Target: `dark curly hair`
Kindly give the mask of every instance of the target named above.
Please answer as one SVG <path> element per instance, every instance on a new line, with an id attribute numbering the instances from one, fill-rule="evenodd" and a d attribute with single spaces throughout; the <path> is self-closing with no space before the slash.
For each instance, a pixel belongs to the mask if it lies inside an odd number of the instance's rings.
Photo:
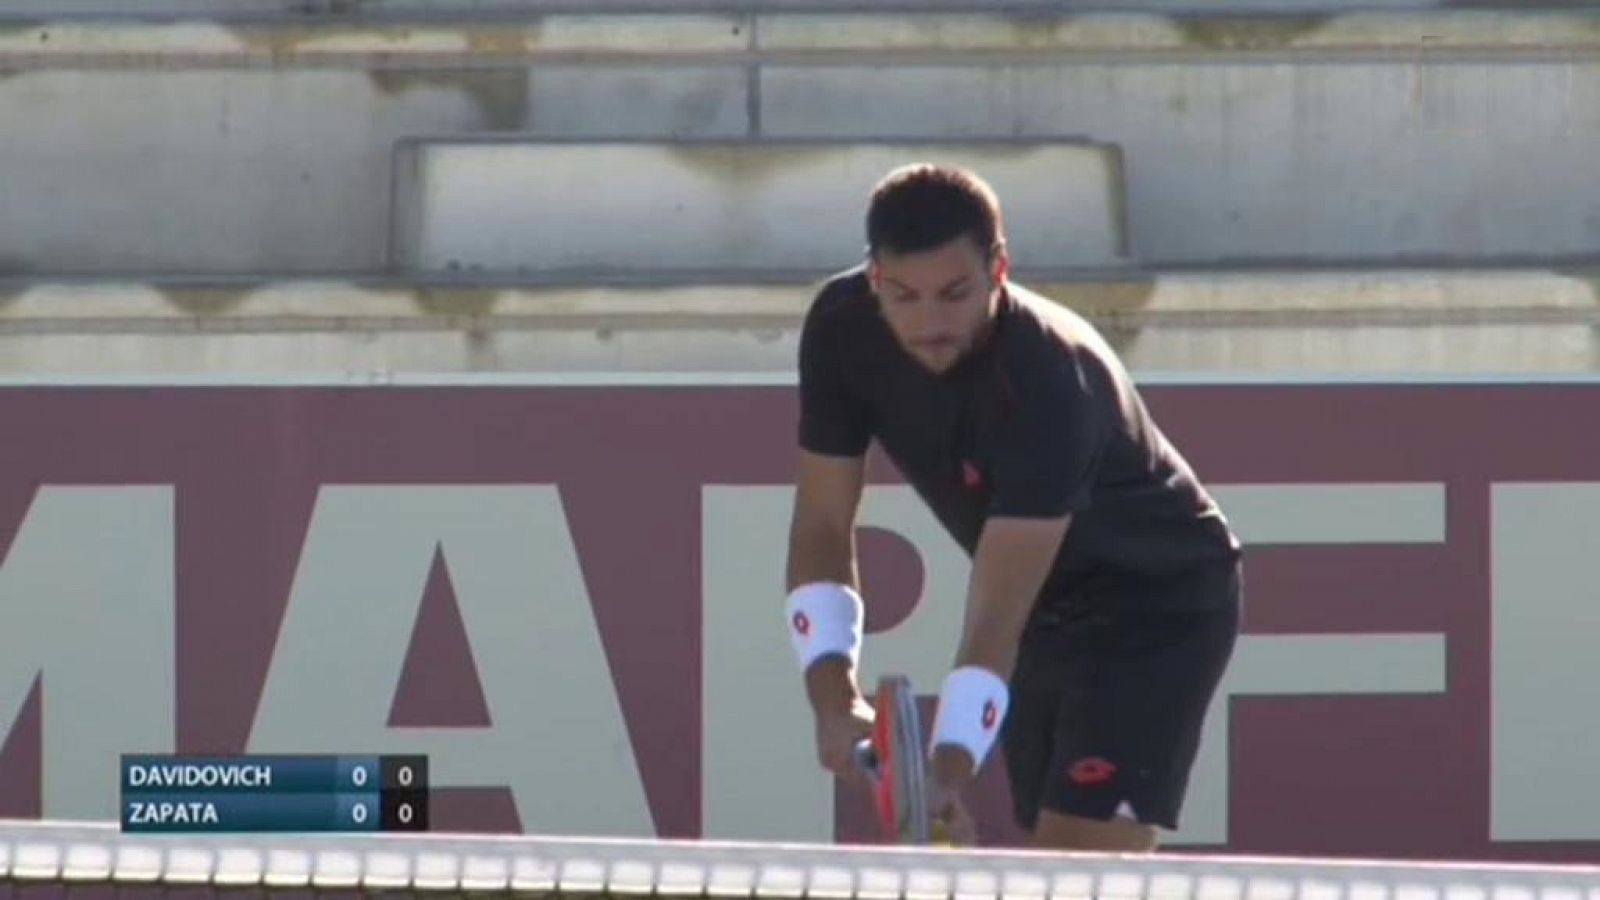
<path id="1" fill-rule="evenodd" d="M 979 175 L 959 166 L 917 163 L 894 169 L 873 188 L 866 220 L 868 252 L 876 258 L 882 251 L 897 255 L 932 250 L 962 236 L 969 236 L 980 251 L 990 256 L 1004 241 L 1003 215 L 995 192 Z"/>

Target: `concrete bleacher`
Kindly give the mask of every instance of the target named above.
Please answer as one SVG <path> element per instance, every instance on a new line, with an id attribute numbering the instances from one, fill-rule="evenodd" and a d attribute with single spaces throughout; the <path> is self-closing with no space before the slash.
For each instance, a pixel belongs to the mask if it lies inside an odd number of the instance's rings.
<path id="1" fill-rule="evenodd" d="M 612 285 L 430 284 L 407 280 L 299 281 L 225 283 L 0 281 L 0 379 L 150 376 L 161 378 L 345 375 L 380 380 L 409 373 L 561 376 L 580 373 L 636 377 L 649 373 L 792 379 L 799 322 L 814 285 L 798 281 Z M 1029 285 L 1089 316 L 1137 372 L 1282 377 L 1561 376 L 1600 371 L 1600 269 L 1571 271 L 1459 270 L 1117 274 L 1100 279 L 1030 280 Z"/>
<path id="2" fill-rule="evenodd" d="M 410 137 L 674 140 L 1006 140 L 1020 147 L 1067 138 L 1117 147 L 1123 161 L 1130 260 L 1147 267 L 1572 263 L 1600 257 L 1600 196 L 1574 187 L 1593 181 L 1600 143 L 1600 10 L 1460 10 L 1281 15 L 927 12 L 901 15 L 801 12 L 572 13 L 523 16 L 465 14 L 418 19 L 298 14 L 231 19 L 153 18 L 18 20 L 0 28 L 0 171 L 7 172 L 8 203 L 0 206 L 0 273 L 374 274 L 386 268 L 395 147 Z"/>
<path id="3" fill-rule="evenodd" d="M 1005 211 L 1013 255 L 1038 269 L 1111 268 L 1127 262 L 1120 161 L 1115 148 L 1081 142 L 889 143 L 804 141 L 544 142 L 513 138 L 502 141 L 425 140 L 407 144 L 397 171 L 395 261 L 401 272 L 604 277 L 641 272 L 671 277 L 690 272 L 721 279 L 788 273 L 811 274 L 847 265 L 864 255 L 862 201 L 885 172 L 909 161 L 931 159 L 973 166 L 1008 200 Z"/>
<path id="4" fill-rule="evenodd" d="M 1049 0 L 1008 3 L 1002 12 L 955 0 L 868 5 L 835 1 L 570 3 L 550 0 L 4 0 L 0 15 L 0 372 L 67 371 L 78 365 L 185 371 L 219 365 L 371 366 L 512 370 L 549 365 L 766 370 L 784 364 L 797 303 L 817 277 L 859 259 L 861 202 L 872 177 L 912 155 L 970 159 L 996 180 L 1010 212 L 1021 277 L 1045 282 L 1116 331 L 1137 363 L 1149 368 L 1291 368 L 1302 351 L 1310 368 L 1585 370 L 1600 366 L 1600 316 L 1588 275 L 1600 253 L 1600 6 L 1378 3 L 1212 0 L 1096 2 L 1094 13 Z M 1471 295 L 1477 286 L 1516 294 L 1458 310 L 1418 298 Z M 350 320 L 385 339 L 377 350 L 338 330 Z M 1104 298 L 1165 297 L 1153 307 L 1120 312 Z M 261 305 L 261 297 L 295 297 L 292 315 Z M 70 316 L 38 298 L 76 296 Z M 676 338 L 649 329 L 675 317 Z M 695 305 L 733 292 L 749 301 Z"/>

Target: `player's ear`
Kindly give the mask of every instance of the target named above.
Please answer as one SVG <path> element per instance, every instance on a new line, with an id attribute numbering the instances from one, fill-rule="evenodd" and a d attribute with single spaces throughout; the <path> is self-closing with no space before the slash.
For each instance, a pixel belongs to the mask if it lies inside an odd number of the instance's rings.
<path id="1" fill-rule="evenodd" d="M 996 286 L 1004 283 L 1009 275 L 1010 261 L 1006 243 L 1003 239 L 997 239 L 990 255 L 991 277 Z"/>

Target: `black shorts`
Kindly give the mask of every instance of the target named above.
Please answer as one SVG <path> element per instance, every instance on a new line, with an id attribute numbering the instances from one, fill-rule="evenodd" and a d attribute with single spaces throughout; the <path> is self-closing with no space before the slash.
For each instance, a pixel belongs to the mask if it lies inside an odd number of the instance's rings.
<path id="1" fill-rule="evenodd" d="M 1176 829 L 1206 714 L 1233 651 L 1238 630 L 1242 588 L 1237 566 L 1207 576 L 1148 586 L 1130 595 L 1098 597 L 1073 613 L 1037 615 L 1025 634 L 1011 681 L 1011 700 L 1001 739 L 1017 822 L 1031 833 L 1040 809 L 1104 821 L 1121 812 L 1148 824 Z"/>

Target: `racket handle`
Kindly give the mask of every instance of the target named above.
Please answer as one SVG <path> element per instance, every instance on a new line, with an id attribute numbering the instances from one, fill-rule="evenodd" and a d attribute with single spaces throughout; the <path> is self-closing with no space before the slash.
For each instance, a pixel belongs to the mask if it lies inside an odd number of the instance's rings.
<path id="1" fill-rule="evenodd" d="M 879 762 L 876 752 L 870 739 L 862 739 L 855 744 L 852 754 L 855 764 L 869 775 L 876 776 L 878 772 Z"/>

